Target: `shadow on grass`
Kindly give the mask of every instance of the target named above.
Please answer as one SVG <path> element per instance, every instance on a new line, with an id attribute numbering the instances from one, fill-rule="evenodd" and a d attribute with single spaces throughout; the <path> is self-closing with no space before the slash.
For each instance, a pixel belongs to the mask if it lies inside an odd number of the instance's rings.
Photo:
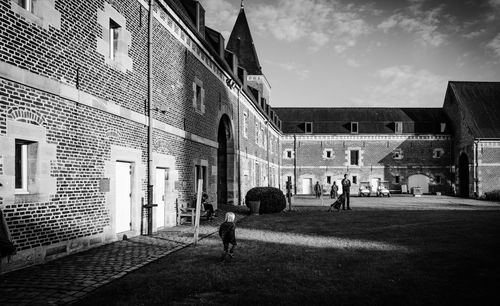
<path id="1" fill-rule="evenodd" d="M 425 211 L 384 211 L 366 210 L 334 215 L 321 211 L 312 211 L 248 217 L 237 224 L 238 244 L 233 262 L 219 264 L 222 246 L 217 236 L 213 235 L 199 242 L 197 246 L 187 248 L 146 266 L 99 290 L 82 301 L 80 305 L 201 305 L 312 305 L 494 305 L 498 304 L 497 288 L 500 283 L 500 267 L 496 258 L 500 248 L 497 242 L 500 231 L 500 212 L 464 211 L 431 212 Z"/>

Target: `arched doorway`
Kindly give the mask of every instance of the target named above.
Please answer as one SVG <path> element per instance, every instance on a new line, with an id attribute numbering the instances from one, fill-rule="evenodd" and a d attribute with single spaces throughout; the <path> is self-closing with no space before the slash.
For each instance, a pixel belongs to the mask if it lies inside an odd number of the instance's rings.
<path id="1" fill-rule="evenodd" d="M 459 192 L 461 197 L 468 198 L 469 196 L 469 161 L 467 156 L 464 152 L 460 155 L 459 162 Z"/>
<path id="2" fill-rule="evenodd" d="M 421 174 L 415 174 L 408 177 L 408 187 L 410 191 L 412 187 L 420 187 L 421 189 L 422 194 L 426 194 L 429 193 L 429 179 L 430 178 L 425 175 Z"/>
<path id="3" fill-rule="evenodd" d="M 234 170 L 235 165 L 234 150 L 234 140 L 230 118 L 224 114 L 220 120 L 218 130 L 218 143 L 217 166 L 217 193 L 218 203 L 226 204 L 233 202 L 234 194 Z"/>

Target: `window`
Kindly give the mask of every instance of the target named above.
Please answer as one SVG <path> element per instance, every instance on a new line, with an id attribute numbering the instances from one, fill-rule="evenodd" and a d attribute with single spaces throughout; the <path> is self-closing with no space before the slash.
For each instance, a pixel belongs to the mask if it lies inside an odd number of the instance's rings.
<path id="1" fill-rule="evenodd" d="M 260 133 L 261 137 L 261 143 L 262 141 L 261 146 L 265 148 L 266 148 L 266 144 L 267 140 L 266 134 L 264 132 L 264 128 L 262 125 Z"/>
<path id="2" fill-rule="evenodd" d="M 31 12 L 33 11 L 33 1 L 31 0 L 17 0 L 18 5 L 28 11 Z"/>
<path id="3" fill-rule="evenodd" d="M 395 133 L 400 134 L 402 133 L 403 129 L 403 123 L 401 122 L 395 122 Z"/>
<path id="4" fill-rule="evenodd" d="M 434 181 L 435 179 L 435 183 L 437 184 L 441 184 L 442 182 L 441 176 L 437 175 L 436 174 Z"/>
<path id="5" fill-rule="evenodd" d="M 294 156 L 293 151 L 292 149 L 288 149 L 284 151 L 284 158 L 287 159 L 292 159 Z"/>
<path id="6" fill-rule="evenodd" d="M 358 122 L 351 122 L 351 133 L 358 133 Z"/>
<path id="7" fill-rule="evenodd" d="M 34 168 L 33 161 L 37 162 L 36 161 L 36 149 L 35 142 L 31 142 L 23 140 L 17 139 L 15 141 L 15 189 L 16 193 L 28 193 L 28 178 L 31 172 L 33 173 Z"/>
<path id="8" fill-rule="evenodd" d="M 109 55 L 110 59 L 114 60 L 116 56 L 118 50 L 118 46 L 120 29 L 121 28 L 116 22 L 111 19 L 110 18 L 109 31 L 109 38 L 110 36 L 109 43 Z"/>
<path id="9" fill-rule="evenodd" d="M 440 132 L 443 133 L 445 132 L 446 128 L 446 123 L 441 123 L 440 126 Z"/>
<path id="10" fill-rule="evenodd" d="M 243 134 L 245 138 L 248 138 L 248 115 L 249 114 L 245 113 L 243 115 Z"/>
<path id="11" fill-rule="evenodd" d="M 357 177 L 358 176 L 354 175 L 352 177 L 352 182 L 353 184 L 357 184 Z"/>
<path id="12" fill-rule="evenodd" d="M 443 156 L 444 152 L 444 150 L 440 148 L 436 148 L 438 149 L 434 149 L 433 152 L 433 158 L 441 158 Z"/>
<path id="13" fill-rule="evenodd" d="M 260 131 L 259 127 L 259 123 L 257 121 L 255 124 L 255 143 L 258 144 L 259 144 Z"/>
<path id="14" fill-rule="evenodd" d="M 198 113 L 204 114 L 205 112 L 205 105 L 204 101 L 205 99 L 205 92 L 203 88 L 203 83 L 200 79 L 196 78 L 195 79 L 193 85 L 193 106 Z"/>
<path id="15" fill-rule="evenodd" d="M 199 165 L 195 165 L 195 193 L 199 192 L 198 191 L 198 180 L 201 179 L 203 180 L 203 187 L 202 191 L 206 192 L 207 188 L 207 167 L 205 166 Z"/>
<path id="16" fill-rule="evenodd" d="M 359 150 L 351 150 L 350 153 L 350 165 L 359 165 Z"/>
<path id="17" fill-rule="evenodd" d="M 311 122 L 305 122 L 305 133 L 312 133 L 313 131 L 313 123 Z"/>
<path id="18" fill-rule="evenodd" d="M 331 184 L 331 176 L 327 176 L 326 179 L 327 184 Z"/>
<path id="19" fill-rule="evenodd" d="M 326 152 L 326 156 L 327 158 L 331 158 L 332 153 L 333 152 L 329 150 L 327 151 Z"/>
<path id="20" fill-rule="evenodd" d="M 393 178 L 395 178 L 395 182 L 396 184 L 400 184 L 400 176 L 398 175 Z"/>
<path id="21" fill-rule="evenodd" d="M 403 157 L 403 153 L 401 149 L 397 149 L 393 151 L 393 159 L 402 159 Z"/>

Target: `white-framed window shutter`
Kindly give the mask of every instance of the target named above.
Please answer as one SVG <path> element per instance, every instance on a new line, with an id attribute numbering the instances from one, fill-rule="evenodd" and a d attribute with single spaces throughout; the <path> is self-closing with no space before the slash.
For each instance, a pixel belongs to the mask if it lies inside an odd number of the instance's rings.
<path id="1" fill-rule="evenodd" d="M 193 82 L 193 106 L 196 110 L 197 106 L 197 93 L 196 95 L 197 86 L 196 82 Z"/>
<path id="2" fill-rule="evenodd" d="M 205 113 L 205 91 L 202 87 L 201 90 L 201 99 L 200 104 L 201 104 L 200 108 L 202 113 Z"/>

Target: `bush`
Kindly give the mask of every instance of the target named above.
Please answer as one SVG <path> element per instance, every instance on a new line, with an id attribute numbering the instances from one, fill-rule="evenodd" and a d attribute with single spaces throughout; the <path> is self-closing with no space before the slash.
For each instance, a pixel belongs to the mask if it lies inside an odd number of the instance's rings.
<path id="1" fill-rule="evenodd" d="M 245 203 L 249 208 L 249 201 L 260 201 L 260 207 L 259 212 L 260 214 L 267 213 L 273 213 L 280 212 L 286 208 L 286 199 L 283 193 L 280 189 L 272 187 L 254 187 L 248 191 L 245 197 Z"/>
<path id="2" fill-rule="evenodd" d="M 485 196 L 486 200 L 496 201 L 500 201 L 500 190 L 497 189 L 490 192 L 485 192 Z"/>

